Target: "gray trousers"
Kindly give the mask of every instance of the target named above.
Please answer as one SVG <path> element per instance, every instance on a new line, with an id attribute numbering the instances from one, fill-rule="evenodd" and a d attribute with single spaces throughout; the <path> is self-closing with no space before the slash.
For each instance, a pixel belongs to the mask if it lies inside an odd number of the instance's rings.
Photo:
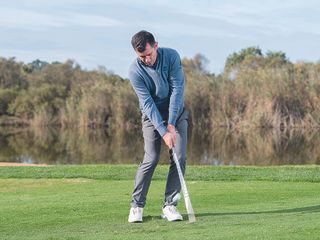
<path id="1" fill-rule="evenodd" d="M 162 138 L 151 122 L 147 117 L 143 117 L 142 122 L 142 128 L 144 140 L 144 156 L 143 160 L 140 164 L 135 179 L 134 189 L 132 196 L 131 207 L 144 207 L 146 203 L 147 195 L 154 171 L 159 161 Z M 175 149 L 183 174 L 185 173 L 187 138 L 187 133 L 189 113 L 185 107 L 176 122 L 177 138 Z M 173 201 L 174 196 L 181 191 L 181 185 L 179 179 L 177 170 L 173 160 L 171 158 L 171 163 L 167 179 L 165 194 L 164 205 L 175 205 L 178 203 Z M 168 113 L 161 113 L 162 117 L 166 121 L 168 117 Z"/>

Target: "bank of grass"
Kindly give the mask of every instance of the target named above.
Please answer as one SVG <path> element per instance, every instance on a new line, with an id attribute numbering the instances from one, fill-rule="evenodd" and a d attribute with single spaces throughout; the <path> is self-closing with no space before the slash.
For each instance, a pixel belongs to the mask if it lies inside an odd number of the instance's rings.
<path id="1" fill-rule="evenodd" d="M 320 182 L 320 165 L 309 165 L 299 166 L 295 165 L 293 166 L 270 166 L 266 167 L 246 166 L 187 166 L 186 175 L 186 180 L 205 181 L 254 181 L 281 181 L 304 182 Z M 45 167 L 0 167 L 0 178 L 59 178 L 83 178 L 92 179 L 115 180 L 130 180 L 134 178 L 137 169 L 137 165 L 109 165 L 106 164 L 102 165 L 52 165 Z M 153 177 L 156 180 L 166 180 L 168 169 L 168 165 L 158 165 Z"/>

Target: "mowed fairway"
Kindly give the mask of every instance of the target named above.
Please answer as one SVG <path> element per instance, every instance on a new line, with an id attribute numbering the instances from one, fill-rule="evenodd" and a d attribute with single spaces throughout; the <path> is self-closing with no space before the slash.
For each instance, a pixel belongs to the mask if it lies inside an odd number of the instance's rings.
<path id="1" fill-rule="evenodd" d="M 42 178 L 34 179 L 29 176 L 26 171 L 15 178 L 14 173 L 15 167 L 10 170 L 4 170 L 8 176 L 8 171 L 13 171 L 9 178 L 0 179 L 0 239 L 140 239 L 271 239 L 319 239 L 320 233 L 320 183 L 308 181 L 293 181 L 249 180 L 203 180 L 187 179 L 187 184 L 197 219 L 197 223 L 191 224 L 186 221 L 170 223 L 160 218 L 165 179 L 161 174 L 151 185 L 147 205 L 144 211 L 144 224 L 129 224 L 127 220 L 130 197 L 134 181 L 128 179 L 132 177 L 130 173 L 127 179 L 118 180 L 79 178 Z M 183 200 L 179 205 L 180 210 L 187 219 Z M 253 175 L 259 178 L 258 174 L 252 170 Z M 118 166 L 113 166 L 115 173 Z M 283 174 L 286 175 L 286 170 L 282 169 Z M 306 171 L 301 167 L 300 172 Z M 40 166 L 37 171 L 41 172 Z"/>

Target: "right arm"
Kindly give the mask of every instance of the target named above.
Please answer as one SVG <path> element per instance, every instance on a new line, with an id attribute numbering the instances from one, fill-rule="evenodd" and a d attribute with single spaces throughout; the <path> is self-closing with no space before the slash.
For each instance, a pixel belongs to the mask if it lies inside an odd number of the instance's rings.
<path id="1" fill-rule="evenodd" d="M 142 108 L 143 113 L 148 117 L 154 126 L 161 136 L 162 137 L 164 136 L 167 131 L 167 129 L 164 124 L 164 122 L 160 113 L 156 106 L 152 97 L 148 89 L 147 88 L 143 78 L 136 73 L 131 71 L 129 74 L 129 78 L 135 92 L 138 97 L 140 105 Z"/>
<path id="2" fill-rule="evenodd" d="M 160 135 L 164 140 L 166 144 L 170 149 L 174 146 L 175 142 L 175 134 L 174 134 L 169 130 L 165 127 L 164 122 L 160 113 L 154 102 L 154 101 L 142 77 L 140 77 L 137 73 L 130 71 L 129 76 L 130 81 L 133 88 L 135 92 L 138 97 L 140 105 L 142 108 L 143 113 L 148 117 L 159 133 Z"/>

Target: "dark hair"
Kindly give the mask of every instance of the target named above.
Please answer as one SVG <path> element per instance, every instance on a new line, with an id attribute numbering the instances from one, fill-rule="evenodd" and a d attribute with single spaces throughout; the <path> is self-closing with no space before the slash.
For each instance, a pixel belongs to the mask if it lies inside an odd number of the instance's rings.
<path id="1" fill-rule="evenodd" d="M 131 42 L 133 49 L 139 52 L 144 52 L 147 44 L 148 43 L 153 47 L 155 43 L 155 39 L 153 35 L 151 33 L 144 30 L 140 31 L 133 36 Z"/>

